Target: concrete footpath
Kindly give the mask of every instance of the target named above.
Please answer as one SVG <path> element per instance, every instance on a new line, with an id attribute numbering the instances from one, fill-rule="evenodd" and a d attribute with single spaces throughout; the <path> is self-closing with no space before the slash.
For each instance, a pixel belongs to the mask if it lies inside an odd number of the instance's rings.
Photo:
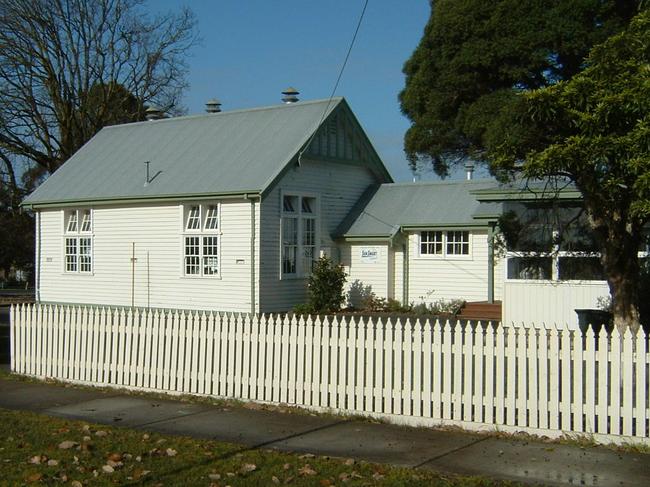
<path id="1" fill-rule="evenodd" d="M 248 448 L 263 448 L 355 459 L 464 475 L 472 475 L 544 485 L 619 486 L 650 486 L 650 455 L 618 452 L 603 448 L 574 446 L 540 442 L 499 438 L 463 432 L 412 428 L 296 413 L 279 412 L 241 407 L 224 407 L 128 395 L 115 391 L 16 381 L 0 377 L 0 408 L 35 411 L 43 414 L 141 430 L 219 440 L 241 444 Z"/>

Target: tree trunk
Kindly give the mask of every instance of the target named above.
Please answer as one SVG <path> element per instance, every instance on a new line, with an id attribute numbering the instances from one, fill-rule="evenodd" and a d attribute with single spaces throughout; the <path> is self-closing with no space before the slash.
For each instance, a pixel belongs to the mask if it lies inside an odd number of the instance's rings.
<path id="1" fill-rule="evenodd" d="M 638 256 L 638 247 L 642 236 L 628 233 L 615 233 L 609 232 L 609 235 L 616 235 L 616 238 L 608 238 L 601 255 L 601 259 L 605 272 L 612 299 L 612 312 L 615 325 L 622 334 L 628 326 L 634 334 L 640 328 L 640 315 L 638 306 L 639 300 L 639 277 L 640 272 Z"/>

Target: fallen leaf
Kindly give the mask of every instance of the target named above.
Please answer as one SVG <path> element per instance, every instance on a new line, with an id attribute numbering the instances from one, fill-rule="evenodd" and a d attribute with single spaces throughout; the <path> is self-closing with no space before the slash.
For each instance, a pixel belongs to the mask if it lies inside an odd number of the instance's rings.
<path id="1" fill-rule="evenodd" d="M 142 457 L 139 455 L 135 457 L 135 459 L 137 462 L 141 462 L 142 461 Z"/>
<path id="2" fill-rule="evenodd" d="M 76 480 L 75 480 L 71 482 L 71 487 L 83 487 L 83 485 L 80 481 Z"/>
<path id="3" fill-rule="evenodd" d="M 134 480 L 138 480 L 143 477 L 147 475 L 151 471 L 140 469 L 136 469 L 133 473 L 133 478 Z"/>
<path id="4" fill-rule="evenodd" d="M 167 456 L 172 457 L 177 455 L 177 451 L 171 448 L 167 448 L 166 451 Z"/>
<path id="5" fill-rule="evenodd" d="M 26 477 L 26 481 L 29 482 L 39 482 L 42 478 L 42 474 L 40 473 L 33 473 Z"/>
<path id="6" fill-rule="evenodd" d="M 273 477 L 271 479 L 274 484 L 279 484 L 280 482 L 279 478 L 275 476 L 271 476 Z"/>
<path id="7" fill-rule="evenodd" d="M 87 424 L 85 424 L 84 426 L 83 424 L 82 431 L 87 432 L 91 431 L 90 430 L 90 426 Z"/>
<path id="8" fill-rule="evenodd" d="M 213 474 L 209 474 L 208 477 L 211 480 L 219 480 L 221 479 L 221 475 L 217 473 L 211 473 Z"/>
<path id="9" fill-rule="evenodd" d="M 245 474 L 256 470 L 256 468 L 257 468 L 255 464 L 251 464 L 247 463 L 241 467 L 239 471 L 241 474 Z"/>
<path id="10" fill-rule="evenodd" d="M 344 463 L 345 465 L 350 466 L 355 464 L 355 460 L 351 458 L 347 459 L 346 459 Z"/>
<path id="11" fill-rule="evenodd" d="M 107 465 L 108 465 L 114 468 L 118 468 L 124 465 L 123 464 L 123 463 L 119 461 L 118 462 L 111 460 L 107 460 Z"/>
<path id="12" fill-rule="evenodd" d="M 301 459 L 314 458 L 315 456 L 315 455 L 308 453 L 300 456 L 298 457 Z"/>
<path id="13" fill-rule="evenodd" d="M 313 469 L 311 467 L 308 463 L 302 467 L 302 468 L 298 470 L 299 475 L 305 476 L 309 476 L 316 475 L 317 472 Z"/>
<path id="14" fill-rule="evenodd" d="M 95 436 L 100 437 L 104 437 L 108 435 L 107 431 L 99 430 L 95 432 Z"/>
<path id="15" fill-rule="evenodd" d="M 324 479 L 320 480 L 320 485 L 324 487 L 328 487 L 332 485 L 334 483 L 329 479 Z"/>
<path id="16" fill-rule="evenodd" d="M 84 436 L 83 439 L 84 442 L 88 442 L 91 441 L 91 437 L 89 436 Z"/>
<path id="17" fill-rule="evenodd" d="M 59 462 L 57 460 L 51 459 L 47 462 L 48 467 L 49 466 L 57 466 Z"/>
<path id="18" fill-rule="evenodd" d="M 40 464 L 42 460 L 41 456 L 39 455 L 35 455 L 29 459 L 29 463 L 34 464 Z"/>
<path id="19" fill-rule="evenodd" d="M 110 453 L 107 457 L 108 460 L 111 460 L 115 462 L 118 462 L 122 460 L 122 455 L 118 453 Z"/>
<path id="20" fill-rule="evenodd" d="M 107 464 L 107 465 L 102 466 L 102 471 L 106 473 L 112 473 L 114 472 L 114 468 L 111 466 Z"/>
<path id="21" fill-rule="evenodd" d="M 372 476 L 373 479 L 378 481 L 384 479 L 384 475 L 380 474 L 379 472 L 375 472 Z"/>
<path id="22" fill-rule="evenodd" d="M 145 435 L 144 433 L 142 437 L 143 441 L 144 441 L 148 440 L 150 437 L 150 435 L 145 433 Z"/>
<path id="23" fill-rule="evenodd" d="M 284 481 L 284 484 L 288 484 L 292 482 L 294 478 L 293 476 L 291 476 L 287 477 Z"/>
<path id="24" fill-rule="evenodd" d="M 292 466 L 289 463 L 285 463 L 283 466 L 284 471 L 285 470 L 287 470 Z"/>
<path id="25" fill-rule="evenodd" d="M 60 449 L 69 449 L 78 446 L 78 443 L 73 441 L 67 440 L 62 442 L 58 445 L 59 450 Z"/>

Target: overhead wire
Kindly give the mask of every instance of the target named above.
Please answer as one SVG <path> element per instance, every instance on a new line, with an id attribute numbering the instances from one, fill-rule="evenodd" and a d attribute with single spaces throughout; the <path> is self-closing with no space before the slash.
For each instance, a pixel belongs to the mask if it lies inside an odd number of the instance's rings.
<path id="1" fill-rule="evenodd" d="M 320 127 L 328 111 L 339 84 L 348 61 L 362 23 L 369 1 L 370 0 L 365 0 L 363 7 L 352 38 L 350 43 L 343 63 L 340 68 L 339 73 L 331 93 L 329 97 L 328 102 L 322 114 L 317 127 Z M 316 129 L 303 148 L 299 153 L 298 158 L 298 165 L 300 165 L 302 155 L 309 147 L 316 135 L 317 131 Z"/>

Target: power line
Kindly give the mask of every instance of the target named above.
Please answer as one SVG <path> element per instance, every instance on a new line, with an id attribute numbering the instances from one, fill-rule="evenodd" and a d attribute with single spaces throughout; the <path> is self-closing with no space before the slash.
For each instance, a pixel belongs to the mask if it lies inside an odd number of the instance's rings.
<path id="1" fill-rule="evenodd" d="M 351 41 L 344 60 L 326 106 L 318 123 L 317 127 L 320 127 L 330 106 L 341 79 L 342 75 L 344 71 L 362 23 L 369 0 L 365 0 L 364 4 Z M 310 145 L 314 138 L 317 132 L 317 129 L 311 136 L 304 148 L 300 151 L 298 159 L 298 165 L 300 165 L 302 155 Z"/>

